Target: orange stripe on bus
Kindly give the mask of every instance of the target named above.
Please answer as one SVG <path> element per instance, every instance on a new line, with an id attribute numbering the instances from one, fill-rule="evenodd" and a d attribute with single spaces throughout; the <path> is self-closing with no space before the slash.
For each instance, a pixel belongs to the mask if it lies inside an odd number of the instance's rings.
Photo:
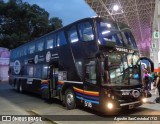
<path id="1" fill-rule="evenodd" d="M 95 96 L 99 96 L 99 92 L 87 91 L 84 90 L 84 94 L 89 95 Z"/>
<path id="2" fill-rule="evenodd" d="M 42 79 L 41 84 L 48 84 L 48 80 L 43 80 Z"/>
<path id="3" fill-rule="evenodd" d="M 74 90 L 80 93 L 87 95 L 95 96 L 99 96 L 99 92 L 88 91 L 84 90 L 74 87 Z"/>
<path id="4" fill-rule="evenodd" d="M 75 87 L 73 87 L 75 91 L 76 91 L 83 94 L 83 90 Z"/>
<path id="5" fill-rule="evenodd" d="M 60 81 L 58 81 L 58 84 L 64 84 L 64 82 Z"/>

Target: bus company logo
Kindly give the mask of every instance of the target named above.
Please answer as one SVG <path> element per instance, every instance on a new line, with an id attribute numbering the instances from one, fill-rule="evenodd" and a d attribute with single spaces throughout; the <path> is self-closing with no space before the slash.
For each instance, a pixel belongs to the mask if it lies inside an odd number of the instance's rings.
<path id="1" fill-rule="evenodd" d="M 46 62 L 50 62 L 51 56 L 51 54 L 49 50 L 46 55 Z"/>
<path id="2" fill-rule="evenodd" d="M 140 96 L 140 92 L 137 90 L 133 90 L 132 93 L 133 97 L 137 97 L 136 98 Z"/>
<path id="3" fill-rule="evenodd" d="M 37 64 L 38 62 L 38 55 L 36 55 L 34 59 L 34 63 Z"/>
<path id="4" fill-rule="evenodd" d="M 19 74 L 20 73 L 21 65 L 19 60 L 16 60 L 14 63 L 14 70 L 15 74 Z"/>

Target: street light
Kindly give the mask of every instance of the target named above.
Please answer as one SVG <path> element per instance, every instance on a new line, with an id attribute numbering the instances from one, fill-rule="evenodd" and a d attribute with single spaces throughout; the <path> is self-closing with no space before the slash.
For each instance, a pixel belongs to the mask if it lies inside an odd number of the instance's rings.
<path id="1" fill-rule="evenodd" d="M 114 5 L 113 8 L 114 11 L 118 11 L 119 10 L 119 6 L 118 5 Z"/>

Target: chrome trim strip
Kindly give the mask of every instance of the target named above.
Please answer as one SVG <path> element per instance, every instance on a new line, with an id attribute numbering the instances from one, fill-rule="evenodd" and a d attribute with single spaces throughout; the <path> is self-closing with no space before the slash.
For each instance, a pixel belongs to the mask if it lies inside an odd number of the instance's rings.
<path id="1" fill-rule="evenodd" d="M 132 104 L 140 103 L 140 101 L 135 101 L 137 102 L 133 102 L 120 104 L 120 106 L 124 106 Z"/>
<path id="2" fill-rule="evenodd" d="M 68 83 L 72 83 L 83 84 L 83 82 L 71 81 L 59 80 L 60 81 L 67 82 Z"/>

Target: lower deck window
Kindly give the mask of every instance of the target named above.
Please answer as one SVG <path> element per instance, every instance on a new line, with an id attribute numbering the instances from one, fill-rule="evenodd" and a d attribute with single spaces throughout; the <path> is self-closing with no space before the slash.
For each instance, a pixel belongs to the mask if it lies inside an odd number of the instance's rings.
<path id="1" fill-rule="evenodd" d="M 95 61 L 90 61 L 86 66 L 86 80 L 91 83 L 94 84 L 96 84 L 96 66 Z"/>

